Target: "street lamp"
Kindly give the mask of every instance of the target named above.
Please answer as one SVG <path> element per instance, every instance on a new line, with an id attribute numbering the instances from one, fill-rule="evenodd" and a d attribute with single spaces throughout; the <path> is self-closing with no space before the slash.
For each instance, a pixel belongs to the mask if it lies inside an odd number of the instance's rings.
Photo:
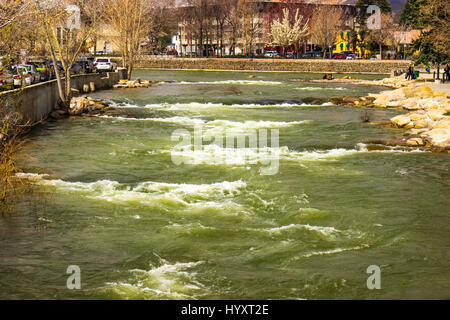
<path id="1" fill-rule="evenodd" d="M 437 80 L 440 80 L 440 62 L 439 55 L 436 59 L 437 67 Z"/>
<path id="2" fill-rule="evenodd" d="M 331 59 L 331 45 L 329 45 L 329 59 Z"/>

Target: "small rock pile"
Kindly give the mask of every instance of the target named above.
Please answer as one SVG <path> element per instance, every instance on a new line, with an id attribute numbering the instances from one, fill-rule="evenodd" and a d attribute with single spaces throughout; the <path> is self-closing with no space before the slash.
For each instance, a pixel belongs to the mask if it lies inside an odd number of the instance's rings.
<path id="1" fill-rule="evenodd" d="M 113 109 L 107 104 L 103 102 L 97 101 L 89 97 L 75 97 L 77 98 L 72 98 L 68 113 L 73 116 L 78 116 L 86 114 L 102 114 L 109 110 Z"/>
<path id="2" fill-rule="evenodd" d="M 145 80 L 138 79 L 134 80 L 120 80 L 118 84 L 113 87 L 115 88 L 147 88 L 151 86 L 151 82 L 149 80 Z"/>

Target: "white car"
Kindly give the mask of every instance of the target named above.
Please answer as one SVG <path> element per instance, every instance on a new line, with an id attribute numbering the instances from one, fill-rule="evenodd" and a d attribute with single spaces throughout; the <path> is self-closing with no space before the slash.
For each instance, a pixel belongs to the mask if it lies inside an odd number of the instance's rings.
<path id="1" fill-rule="evenodd" d="M 265 57 L 273 57 L 271 58 L 278 56 L 278 52 L 274 50 L 269 50 L 271 51 L 266 51 L 264 54 Z"/>
<path id="2" fill-rule="evenodd" d="M 14 72 L 13 79 L 14 83 L 13 84 L 15 88 L 19 88 L 25 86 L 31 85 L 33 81 L 32 82 L 32 77 L 25 66 L 16 66 Z"/>
<path id="3" fill-rule="evenodd" d="M 112 72 L 116 71 L 117 67 L 117 64 L 110 58 L 99 57 L 95 59 L 94 64 L 94 68 L 96 72 Z"/>
<path id="4" fill-rule="evenodd" d="M 29 75 L 31 79 L 31 84 L 39 83 L 41 80 L 41 73 L 38 71 L 37 70 L 36 66 L 32 64 L 24 64 L 22 65 L 18 65 L 18 67 L 19 67 L 26 70 L 26 73 L 29 74 Z"/>
<path id="5" fill-rule="evenodd" d="M 354 54 L 348 54 L 346 58 L 346 60 L 356 60 L 357 58 L 358 57 Z"/>

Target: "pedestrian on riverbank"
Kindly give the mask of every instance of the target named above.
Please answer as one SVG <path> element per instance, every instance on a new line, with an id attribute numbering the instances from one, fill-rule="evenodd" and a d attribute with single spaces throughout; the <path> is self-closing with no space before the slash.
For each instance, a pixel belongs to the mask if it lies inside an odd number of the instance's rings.
<path id="1" fill-rule="evenodd" d="M 448 63 L 444 70 L 443 84 L 444 83 L 446 82 L 444 81 L 450 81 L 450 67 Z"/>
<path id="2" fill-rule="evenodd" d="M 406 76 L 407 80 L 414 80 L 415 76 L 414 75 L 414 65 L 412 64 L 411 63 L 408 69 L 407 76 L 407 78 Z"/>
<path id="3" fill-rule="evenodd" d="M 430 66 L 427 64 L 425 68 L 426 71 L 429 75 L 430 73 Z"/>

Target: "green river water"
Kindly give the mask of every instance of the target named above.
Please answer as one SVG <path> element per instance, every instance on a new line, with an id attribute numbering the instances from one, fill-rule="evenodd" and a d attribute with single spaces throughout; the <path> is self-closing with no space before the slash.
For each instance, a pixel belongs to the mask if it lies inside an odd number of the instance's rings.
<path id="1" fill-rule="evenodd" d="M 98 92 L 91 95 L 119 106 L 120 116 L 74 118 L 45 123 L 33 131 L 26 153 L 31 156 L 21 164 L 28 176 L 45 195 L 21 200 L 13 214 L 0 218 L 0 299 L 417 299 L 450 298 L 450 274 L 449 155 L 394 148 L 373 152 L 364 142 L 368 138 L 387 138 L 399 134 L 399 130 L 361 122 L 361 114 L 367 111 L 373 121 L 387 121 L 397 111 L 377 109 L 366 110 L 333 106 L 326 102 L 332 97 L 363 95 L 385 89 L 377 87 L 292 81 L 318 78 L 322 75 L 286 73 L 255 73 L 256 78 L 249 79 L 250 73 L 166 71 L 139 71 L 134 77 L 169 81 L 147 89 L 122 89 Z M 184 162 L 176 166 L 171 157 L 177 142 L 170 139 L 175 130 L 184 129 L 193 133 L 196 125 L 202 125 L 204 135 L 231 132 L 238 135 L 261 129 L 279 129 L 279 149 L 271 147 L 279 158 L 278 171 L 272 175 L 263 174 L 265 154 L 253 149 L 233 149 L 205 144 L 202 149 L 181 148 L 175 154 Z M 81 290 L 68 290 L 66 269 L 71 264 L 81 268 Z M 369 290 L 366 284 L 370 264 L 381 267 L 381 290 Z"/>

